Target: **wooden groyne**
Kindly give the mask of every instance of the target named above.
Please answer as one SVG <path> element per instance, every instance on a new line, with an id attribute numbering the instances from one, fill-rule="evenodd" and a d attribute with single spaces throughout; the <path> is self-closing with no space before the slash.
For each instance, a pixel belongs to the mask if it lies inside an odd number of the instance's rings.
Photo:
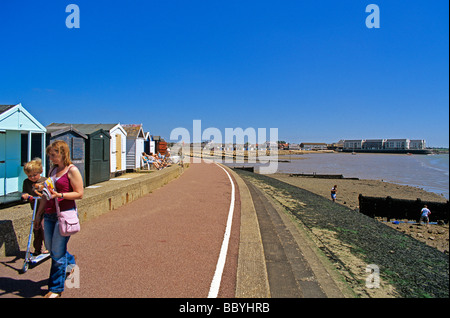
<path id="1" fill-rule="evenodd" d="M 358 198 L 359 200 L 359 208 L 360 212 L 370 217 L 374 218 L 376 217 L 387 218 L 387 220 L 394 219 L 401 220 L 403 219 L 419 221 L 421 214 L 421 209 L 426 205 L 431 210 L 431 214 L 428 219 L 432 222 L 442 221 L 448 224 L 449 216 L 449 200 L 445 203 L 427 201 L 423 201 L 419 198 L 415 200 L 394 199 L 389 196 L 385 198 L 364 196 L 360 194 Z"/>
<path id="2" fill-rule="evenodd" d="M 349 178 L 345 177 L 341 174 L 319 174 L 315 173 L 309 174 L 302 173 L 298 173 L 296 174 L 289 174 L 290 177 L 307 177 L 314 178 L 333 179 L 338 179 L 355 180 L 359 180 L 359 178 Z"/>

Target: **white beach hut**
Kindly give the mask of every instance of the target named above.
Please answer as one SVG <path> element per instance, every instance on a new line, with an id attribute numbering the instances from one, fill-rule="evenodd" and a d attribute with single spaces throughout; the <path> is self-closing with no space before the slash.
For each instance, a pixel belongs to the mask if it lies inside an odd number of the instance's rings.
<path id="1" fill-rule="evenodd" d="M 149 154 L 152 153 L 154 154 L 155 152 L 155 141 L 154 141 L 150 132 L 146 132 L 145 134 L 144 143 L 144 151 Z"/>
<path id="2" fill-rule="evenodd" d="M 120 175 L 126 171 L 126 141 L 127 133 L 120 123 L 116 124 L 109 130 L 111 138 L 111 176 Z"/>
<path id="3" fill-rule="evenodd" d="M 128 125 L 122 125 L 127 133 L 126 146 L 126 170 L 133 170 L 140 169 L 142 164 L 141 156 L 144 151 L 144 145 L 145 135 L 143 129 L 142 124 L 132 124 Z"/>
<path id="4" fill-rule="evenodd" d="M 33 117 L 20 103 L 16 105 L 0 105 L 0 203 L 4 203 L 19 200 L 22 190 L 22 186 L 23 180 L 27 177 L 23 170 L 23 164 L 33 158 L 38 157 L 42 159 L 43 167 L 45 172 L 45 138 L 46 128 Z"/>

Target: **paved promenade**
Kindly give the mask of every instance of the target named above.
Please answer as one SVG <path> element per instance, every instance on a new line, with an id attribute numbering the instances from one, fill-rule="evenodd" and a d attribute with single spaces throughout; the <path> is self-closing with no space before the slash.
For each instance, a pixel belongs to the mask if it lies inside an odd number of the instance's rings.
<path id="1" fill-rule="evenodd" d="M 63 298 L 97 298 L 120 297 L 170 298 L 243 297 L 249 298 L 272 297 L 279 298 L 342 297 L 342 294 L 297 228 L 256 187 L 230 170 L 215 163 L 192 164 L 178 178 L 142 197 L 106 213 L 82 223 L 82 231 L 69 240 L 69 251 L 77 256 L 79 288 L 66 288 Z M 49 260 L 19 276 L 18 270 L 22 267 L 24 257 L 0 257 L 0 297 L 41 297 L 46 293 L 50 264 Z"/>
<path id="2" fill-rule="evenodd" d="M 66 288 L 63 297 L 207 297 L 217 265 L 229 214 L 232 188 L 229 178 L 224 170 L 216 164 L 192 164 L 179 178 L 141 198 L 106 214 L 82 224 L 82 231 L 71 238 L 69 242 L 69 251 L 77 256 L 80 275 L 80 288 Z M 50 260 L 32 269 L 20 276 L 17 272 L 23 262 L 23 258 L 0 258 L 0 297 L 40 297 L 46 292 Z M 240 215 L 240 203 L 238 190 L 236 192 L 237 198 L 235 202 L 230 240 L 225 266 L 220 284 L 219 297 L 234 297 L 238 250 Z"/>

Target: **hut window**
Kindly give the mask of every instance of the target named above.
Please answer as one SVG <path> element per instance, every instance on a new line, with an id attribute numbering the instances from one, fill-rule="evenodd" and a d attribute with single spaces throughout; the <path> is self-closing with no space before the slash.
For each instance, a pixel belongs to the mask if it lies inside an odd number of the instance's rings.
<path id="1" fill-rule="evenodd" d="M 74 138 L 76 137 L 72 138 L 72 159 L 75 160 L 82 160 L 83 158 L 84 143 L 82 138 Z"/>
<path id="2" fill-rule="evenodd" d="M 42 160 L 42 134 L 36 133 L 32 133 L 31 136 L 31 159 L 37 158 L 41 158 Z M 21 163 L 22 167 L 27 161 L 28 163 L 28 133 L 22 133 L 21 136 Z"/>
<path id="3" fill-rule="evenodd" d="M 103 159 L 104 161 L 108 161 L 110 156 L 110 149 L 109 145 L 110 141 L 109 138 L 104 138 L 103 141 Z"/>

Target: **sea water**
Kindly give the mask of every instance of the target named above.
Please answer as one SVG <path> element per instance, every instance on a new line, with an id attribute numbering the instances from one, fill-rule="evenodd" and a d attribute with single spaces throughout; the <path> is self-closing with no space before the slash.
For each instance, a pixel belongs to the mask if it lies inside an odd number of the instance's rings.
<path id="1" fill-rule="evenodd" d="M 348 153 L 317 153 L 312 154 L 284 156 L 279 158 L 290 162 L 280 162 L 278 165 L 278 172 L 285 173 L 306 173 L 329 174 L 341 174 L 345 177 L 353 177 L 364 179 L 382 180 L 393 183 L 412 186 L 422 188 L 427 191 L 437 193 L 449 199 L 449 154 L 423 155 L 373 154 L 355 153 L 355 155 Z M 296 158 L 305 158 L 299 160 Z"/>

